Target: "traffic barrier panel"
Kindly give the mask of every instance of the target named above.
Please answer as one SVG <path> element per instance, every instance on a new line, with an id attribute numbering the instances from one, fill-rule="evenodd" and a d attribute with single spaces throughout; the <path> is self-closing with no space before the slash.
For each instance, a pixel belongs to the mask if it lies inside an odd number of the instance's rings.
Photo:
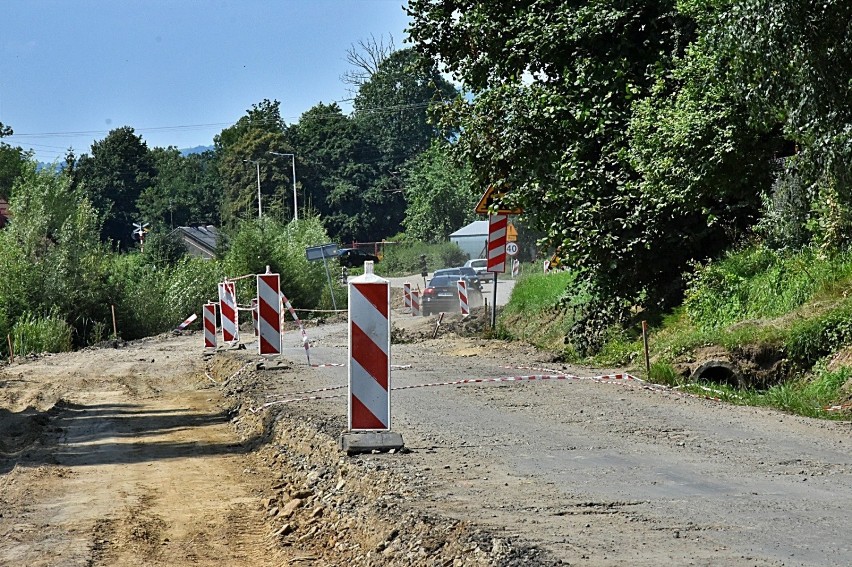
<path id="1" fill-rule="evenodd" d="M 411 312 L 412 316 L 420 316 L 421 314 L 420 295 L 419 291 L 413 290 L 411 292 Z"/>
<path id="2" fill-rule="evenodd" d="M 465 280 L 461 279 L 457 281 L 459 300 L 460 308 L 462 316 L 467 317 L 470 313 L 469 304 L 468 302 L 467 285 Z"/>
<path id="3" fill-rule="evenodd" d="M 234 343 L 239 341 L 239 337 L 238 314 L 235 291 L 235 282 L 227 281 L 219 284 L 219 299 L 222 328 L 223 342 L 228 343 Z"/>
<path id="4" fill-rule="evenodd" d="M 215 349 L 217 345 L 216 320 L 216 303 L 210 302 L 203 305 L 204 347 Z"/>
<path id="5" fill-rule="evenodd" d="M 513 259 L 512 264 L 512 269 L 511 274 L 513 278 L 516 278 L 519 274 L 519 270 L 520 264 L 519 260 L 515 259 Z"/>
<path id="6" fill-rule="evenodd" d="M 390 305 L 390 286 L 388 281 L 373 274 L 373 263 L 368 261 L 365 265 L 365 273 L 349 283 L 349 367 L 348 371 L 349 393 L 348 415 L 350 431 L 386 431 L 390 429 Z"/>
<path id="7" fill-rule="evenodd" d="M 280 289 L 280 278 L 279 274 L 266 273 L 257 275 L 258 324 L 258 351 L 260 355 L 272 356 L 281 354 L 281 312 Z"/>
<path id="8" fill-rule="evenodd" d="M 180 331 L 184 330 L 190 325 L 197 319 L 197 314 L 193 314 L 190 316 L 177 326 L 175 330 Z"/>
<path id="9" fill-rule="evenodd" d="M 507 232 L 508 215 L 490 215 L 489 220 L 488 253 L 487 254 L 487 271 L 495 274 L 505 272 Z"/>
<path id="10" fill-rule="evenodd" d="M 403 282 L 404 303 L 404 307 L 407 312 L 410 312 L 411 308 L 411 282 Z"/>

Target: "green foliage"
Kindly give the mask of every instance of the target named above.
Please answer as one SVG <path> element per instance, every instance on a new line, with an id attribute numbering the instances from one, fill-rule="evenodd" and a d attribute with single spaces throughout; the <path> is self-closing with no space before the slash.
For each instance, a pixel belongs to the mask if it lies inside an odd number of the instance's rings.
<path id="1" fill-rule="evenodd" d="M 143 253 L 146 261 L 159 268 L 176 264 L 182 258 L 187 255 L 187 249 L 185 243 L 178 233 L 167 231 L 153 231 L 145 237 Z"/>
<path id="2" fill-rule="evenodd" d="M 4 142 L 0 142 L 0 199 L 8 199 L 11 194 L 12 186 L 24 172 L 28 162 L 32 157 L 32 151 L 25 151 L 20 147 L 12 146 Z M 0 139 L 13 134 L 13 129 L 0 122 Z"/>
<path id="3" fill-rule="evenodd" d="M 802 305 L 821 290 L 829 288 L 836 282 L 852 278 L 852 257 L 848 253 L 829 259 L 823 258 L 810 249 L 793 252 L 774 251 L 763 247 L 755 247 L 727 254 L 724 259 L 697 268 L 689 287 L 684 305 L 692 321 L 702 329 L 720 328 L 747 319 L 774 317 L 791 311 Z"/>
<path id="4" fill-rule="evenodd" d="M 139 198 L 153 183 L 156 175 L 155 164 L 147 145 L 140 136 L 136 135 L 133 128 L 127 126 L 110 131 L 105 139 L 92 143 L 91 156 L 84 154 L 80 159 L 74 171 L 74 187 L 83 189 L 103 220 L 102 234 L 104 239 L 111 239 L 123 249 L 130 249 L 132 242 L 133 223 L 141 221 L 136 205 Z"/>
<path id="5" fill-rule="evenodd" d="M 571 271 L 562 271 L 547 274 L 541 273 L 533 273 L 519 278 L 514 287 L 510 300 L 504 309 L 503 314 L 534 314 L 546 310 L 552 310 L 560 307 L 561 301 L 567 290 L 575 284 L 577 279 L 577 274 Z"/>
<path id="6" fill-rule="evenodd" d="M 683 380 L 676 372 L 672 366 L 668 363 L 660 361 L 651 363 L 649 379 L 653 383 L 665 385 L 671 387 L 682 385 Z"/>
<path id="7" fill-rule="evenodd" d="M 763 237 L 766 246 L 773 249 L 798 249 L 804 247 L 809 241 L 808 221 L 810 217 L 810 206 L 812 199 L 802 177 L 792 168 L 788 167 L 778 174 L 769 193 L 763 195 L 762 215 L 755 227 L 755 232 Z"/>
<path id="8" fill-rule="evenodd" d="M 437 269 L 461 266 L 469 257 L 455 243 L 445 242 L 431 244 L 427 243 L 408 240 L 398 235 L 392 239 L 398 243 L 385 246 L 382 261 L 376 265 L 377 272 L 387 276 L 400 276 L 412 274 L 419 274 L 421 270 L 420 255 L 426 255 L 426 261 L 429 273 L 433 272 Z"/>
<path id="9" fill-rule="evenodd" d="M 231 246 L 224 259 L 226 275 L 232 277 L 265 272 L 267 265 L 273 273 L 280 273 L 282 291 L 287 295 L 294 307 L 307 309 L 312 308 L 331 307 L 323 302 L 323 290 L 328 284 L 322 262 L 307 262 L 304 248 L 328 242 L 328 237 L 318 217 L 307 217 L 284 225 L 268 218 L 257 221 L 249 221 L 242 223 L 231 241 Z M 256 293 L 254 278 L 237 281 L 237 298 L 253 297 Z"/>
<path id="10" fill-rule="evenodd" d="M 25 313 L 17 319 L 11 331 L 14 350 L 16 356 L 24 356 L 30 354 L 65 352 L 71 350 L 71 341 L 72 329 L 59 314 L 58 310 L 54 307 L 44 316 L 38 316 L 30 312 Z"/>
<path id="11" fill-rule="evenodd" d="M 806 366 L 814 364 L 818 359 L 847 345 L 852 344 L 852 299 L 847 299 L 836 307 L 823 314 L 797 322 L 793 326 L 786 341 L 785 350 L 792 359 Z"/>
<path id="12" fill-rule="evenodd" d="M 479 197 L 473 189 L 468 168 L 458 166 L 450 157 L 448 144 L 435 142 L 430 148 L 415 158 L 409 167 L 406 177 L 406 192 L 408 203 L 404 223 L 407 238 L 430 242 L 448 241 L 450 234 L 474 220 L 476 215 L 474 209 Z"/>
<path id="13" fill-rule="evenodd" d="M 157 173 L 153 184 L 143 190 L 136 205 L 141 219 L 152 224 L 155 229 L 163 230 L 180 226 L 200 224 L 220 225 L 220 208 L 224 195 L 219 178 L 215 153 L 209 151 L 184 157 L 176 148 L 153 148 L 150 153 Z"/>

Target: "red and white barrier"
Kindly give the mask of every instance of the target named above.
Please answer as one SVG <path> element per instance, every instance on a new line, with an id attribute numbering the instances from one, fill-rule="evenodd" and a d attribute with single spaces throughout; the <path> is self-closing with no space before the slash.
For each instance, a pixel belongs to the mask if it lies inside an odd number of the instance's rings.
<path id="1" fill-rule="evenodd" d="M 252 318 L 254 334 L 256 338 L 258 335 L 258 302 L 257 298 L 252 298 L 251 303 Z"/>
<path id="2" fill-rule="evenodd" d="M 365 273 L 351 281 L 349 285 L 349 402 L 348 414 L 350 431 L 381 431 L 390 429 L 390 286 L 388 281 L 373 274 L 373 263 L 369 261 L 365 263 Z"/>
<path id="3" fill-rule="evenodd" d="M 175 331 L 180 331 L 184 330 L 190 325 L 197 319 L 197 314 L 192 314 L 191 316 L 186 319 L 180 324 L 176 327 Z"/>
<path id="4" fill-rule="evenodd" d="M 470 313 L 467 290 L 467 282 L 463 279 L 459 279 L 457 282 L 458 291 L 460 308 L 462 316 L 468 316 Z"/>
<path id="5" fill-rule="evenodd" d="M 512 263 L 512 267 L 511 274 L 513 278 L 516 278 L 519 274 L 520 263 L 518 259 L 513 259 Z"/>
<path id="6" fill-rule="evenodd" d="M 487 260 L 487 272 L 497 273 L 505 273 L 508 215 L 491 215 L 489 218 L 489 228 Z"/>
<path id="7" fill-rule="evenodd" d="M 420 316 L 421 314 L 420 292 L 412 289 L 410 298 L 411 300 L 411 312 L 412 316 Z"/>
<path id="8" fill-rule="evenodd" d="M 219 299 L 222 328 L 223 342 L 228 343 L 233 343 L 238 342 L 239 338 L 238 315 L 235 290 L 235 283 L 231 281 L 227 281 L 223 283 L 219 283 Z"/>
<path id="9" fill-rule="evenodd" d="M 206 348 L 210 348 L 215 349 L 217 345 L 216 336 L 216 303 L 210 302 L 203 305 L 204 346 Z"/>
<path id="10" fill-rule="evenodd" d="M 404 303 L 404 307 L 409 313 L 411 309 L 411 282 L 404 282 L 403 285 Z"/>
<path id="11" fill-rule="evenodd" d="M 257 275 L 258 323 L 258 351 L 260 355 L 281 355 L 281 316 L 280 287 L 280 275 L 267 273 Z"/>

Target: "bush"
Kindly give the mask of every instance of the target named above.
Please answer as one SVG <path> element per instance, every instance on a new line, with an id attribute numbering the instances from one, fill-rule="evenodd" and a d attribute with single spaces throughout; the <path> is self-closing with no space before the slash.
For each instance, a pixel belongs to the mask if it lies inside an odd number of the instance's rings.
<path id="1" fill-rule="evenodd" d="M 381 262 L 376 267 L 377 272 L 389 277 L 394 276 L 403 276 L 421 272 L 421 255 L 425 255 L 428 271 L 433 272 L 437 269 L 462 266 L 470 257 L 454 243 L 447 242 L 435 244 L 428 244 L 420 242 L 407 242 L 403 240 L 396 244 L 386 245 Z"/>
<path id="2" fill-rule="evenodd" d="M 72 328 L 60 315 L 58 309 L 54 308 L 45 316 L 39 317 L 30 312 L 25 313 L 17 320 L 12 329 L 13 347 L 17 356 L 24 356 L 30 354 L 65 352 L 71 350 L 71 342 Z"/>
<path id="3" fill-rule="evenodd" d="M 718 328 L 748 319 L 771 317 L 789 312 L 802 305 L 820 291 L 829 288 L 841 279 L 852 278 L 852 255 L 845 253 L 830 259 L 824 258 L 809 248 L 794 253 L 774 251 L 763 247 L 755 247 L 729 254 L 721 260 L 698 268 L 688 288 L 684 305 L 691 320 L 698 326 L 705 329 Z"/>
<path id="4" fill-rule="evenodd" d="M 820 358 L 852 342 L 852 300 L 846 300 L 843 304 L 822 315 L 796 323 L 791 329 L 785 345 L 786 351 L 791 358 L 802 365 L 811 366 Z"/>

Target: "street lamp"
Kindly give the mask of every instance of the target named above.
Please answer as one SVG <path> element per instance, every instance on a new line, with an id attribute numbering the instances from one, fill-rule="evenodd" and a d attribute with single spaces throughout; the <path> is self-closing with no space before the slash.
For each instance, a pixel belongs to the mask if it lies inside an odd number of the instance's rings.
<path id="1" fill-rule="evenodd" d="M 294 209 L 294 220 L 298 221 L 298 215 L 297 196 L 296 185 L 295 162 L 295 154 L 291 153 L 282 153 L 270 151 L 268 153 L 279 156 L 287 156 L 292 158 L 292 173 L 293 187 Z"/>
<path id="2" fill-rule="evenodd" d="M 253 163 L 256 165 L 257 175 L 257 184 L 258 206 L 258 218 L 260 219 L 262 215 L 261 191 L 260 172 L 259 160 L 242 159 L 242 161 L 248 163 Z"/>

